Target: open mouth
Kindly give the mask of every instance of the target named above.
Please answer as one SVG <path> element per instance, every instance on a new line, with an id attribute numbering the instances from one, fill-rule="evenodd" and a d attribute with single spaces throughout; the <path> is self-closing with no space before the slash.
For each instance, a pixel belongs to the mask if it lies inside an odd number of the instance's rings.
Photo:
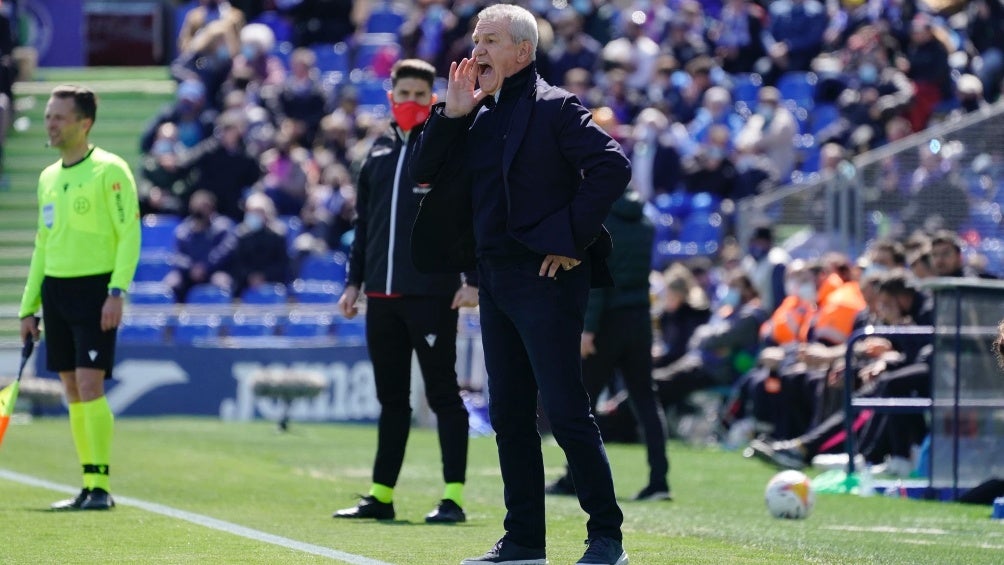
<path id="1" fill-rule="evenodd" d="M 493 74 L 494 70 L 492 66 L 486 63 L 478 62 L 478 75 L 480 79 L 484 79 L 489 77 Z"/>

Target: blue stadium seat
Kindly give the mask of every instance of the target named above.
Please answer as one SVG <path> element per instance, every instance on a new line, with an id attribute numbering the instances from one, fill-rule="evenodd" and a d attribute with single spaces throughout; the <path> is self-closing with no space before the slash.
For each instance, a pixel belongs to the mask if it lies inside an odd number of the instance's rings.
<path id="1" fill-rule="evenodd" d="M 736 104 L 741 103 L 745 103 L 750 109 L 754 109 L 758 101 L 758 96 L 759 90 L 762 84 L 762 79 L 760 75 L 755 73 L 741 73 L 732 75 L 731 76 L 732 85 L 731 92 L 733 100 Z"/>
<path id="2" fill-rule="evenodd" d="M 707 192 L 694 193 L 690 198 L 690 208 L 692 214 L 701 213 L 707 214 L 718 211 L 721 202 L 717 196 Z"/>
<path id="3" fill-rule="evenodd" d="M 374 10 L 369 16 L 366 22 L 366 33 L 391 33 L 397 35 L 401 27 L 405 20 L 405 15 L 395 10 L 389 4 L 382 7 L 378 10 Z"/>
<path id="4" fill-rule="evenodd" d="M 332 320 L 332 316 L 328 314 L 295 311 L 290 313 L 287 320 L 281 324 L 279 329 L 281 334 L 289 337 L 320 337 L 329 335 L 331 330 Z"/>
<path id="5" fill-rule="evenodd" d="M 162 315 L 141 316 L 125 315 L 118 333 L 117 338 L 120 343 L 147 344 L 159 344 L 164 342 L 165 337 L 166 317 Z"/>
<path id="6" fill-rule="evenodd" d="M 342 283 L 345 279 L 347 259 L 346 253 L 340 252 L 336 252 L 323 254 L 312 254 L 306 257 L 300 266 L 299 278 L 306 280 L 316 280 L 336 282 Z"/>
<path id="7" fill-rule="evenodd" d="M 228 304 L 233 301 L 230 291 L 213 284 L 206 283 L 193 286 L 189 290 L 185 298 L 185 302 L 193 304 Z"/>
<path id="8" fill-rule="evenodd" d="M 808 109 L 812 108 L 814 104 L 815 87 L 817 80 L 815 73 L 809 72 L 787 72 L 778 79 L 777 87 L 783 100 L 789 100 L 793 101 L 800 107 Z"/>
<path id="9" fill-rule="evenodd" d="M 685 254 L 708 255 L 717 253 L 724 235 L 724 221 L 719 213 L 695 212 L 686 219 L 680 232 L 681 241 Z"/>
<path id="10" fill-rule="evenodd" d="M 359 98 L 358 99 L 360 106 L 388 106 L 387 92 L 390 90 L 388 83 L 381 79 L 373 79 L 360 82 L 356 84 Z"/>
<path id="11" fill-rule="evenodd" d="M 227 335 L 231 337 L 265 337 L 275 335 L 276 323 L 276 317 L 272 314 L 249 314 L 241 312 L 237 312 L 231 317 L 227 318 L 225 326 Z"/>
<path id="12" fill-rule="evenodd" d="M 287 297 L 287 293 L 285 285 L 278 283 L 267 283 L 258 286 L 246 289 L 241 296 L 241 301 L 248 304 L 282 304 L 286 302 Z"/>
<path id="13" fill-rule="evenodd" d="M 811 133 L 815 135 L 838 120 L 840 117 L 840 109 L 834 104 L 823 104 L 815 107 L 811 113 Z"/>
<path id="14" fill-rule="evenodd" d="M 296 279 L 290 287 L 297 302 L 301 303 L 332 304 L 336 303 L 344 290 L 342 283 L 333 281 Z"/>
<path id="15" fill-rule="evenodd" d="M 686 191 L 678 190 L 671 193 L 666 193 L 660 194 L 655 197 L 654 204 L 660 212 L 669 214 L 678 218 L 684 217 L 690 213 L 691 199 L 689 194 Z"/>
<path id="16" fill-rule="evenodd" d="M 168 273 L 172 270 L 172 266 L 161 257 L 155 257 L 147 258 L 141 256 L 134 277 L 134 281 L 139 282 L 159 282 L 164 280 Z"/>
<path id="17" fill-rule="evenodd" d="M 401 57 L 401 47 L 397 41 L 397 37 L 391 33 L 368 33 L 362 35 L 358 42 L 353 64 L 353 68 L 371 72 L 375 70 L 375 63 L 379 62 L 384 65 L 388 63 L 392 64 Z"/>
<path id="18" fill-rule="evenodd" d="M 353 344 L 364 344 L 366 339 L 365 328 L 365 318 L 360 315 L 352 319 L 347 319 L 340 316 L 334 324 L 334 335 L 338 342 L 346 345 Z"/>
<path id="19" fill-rule="evenodd" d="M 349 61 L 349 50 L 347 45 L 343 41 L 335 44 L 315 44 L 309 48 L 315 53 L 316 59 L 316 65 L 320 73 L 325 74 L 331 72 L 336 72 L 340 73 L 344 76 L 350 72 L 351 68 Z"/>
<path id="20" fill-rule="evenodd" d="M 148 214 L 142 218 L 141 227 L 141 248 L 147 255 L 151 251 L 171 252 L 175 246 L 174 231 L 180 222 L 179 218 L 173 215 L 159 214 Z"/>
<path id="21" fill-rule="evenodd" d="M 219 337 L 220 317 L 216 315 L 193 314 L 185 313 L 180 315 L 177 322 L 173 328 L 173 337 L 175 342 L 179 344 L 191 344 L 199 340 L 207 340 L 214 339 Z"/>
<path id="22" fill-rule="evenodd" d="M 303 225 L 302 220 L 297 216 L 289 215 L 285 215 L 278 218 L 285 226 L 286 230 L 286 237 L 287 251 L 292 252 L 295 239 L 303 233 Z"/>
<path id="23" fill-rule="evenodd" d="M 175 300 L 173 292 L 165 286 L 161 285 L 134 285 L 128 295 L 129 303 L 141 305 L 173 304 Z"/>

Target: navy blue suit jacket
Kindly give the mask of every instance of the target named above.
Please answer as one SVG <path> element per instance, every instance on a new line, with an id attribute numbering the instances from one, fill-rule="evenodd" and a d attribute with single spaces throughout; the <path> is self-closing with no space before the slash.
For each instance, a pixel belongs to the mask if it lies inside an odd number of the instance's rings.
<path id="1" fill-rule="evenodd" d="M 593 286 L 608 286 L 613 283 L 605 262 L 613 243 L 602 224 L 615 200 L 623 193 L 630 179 L 630 164 L 619 144 L 594 122 L 589 111 L 569 92 L 548 84 L 538 76 L 519 97 L 506 135 L 502 163 L 508 209 L 507 227 L 509 234 L 532 251 L 541 255 L 554 254 L 582 260 L 591 259 Z M 433 187 L 422 202 L 413 233 L 413 260 L 420 271 L 459 271 L 472 269 L 475 264 L 471 177 L 465 166 L 467 153 L 480 150 L 467 142 L 468 132 L 482 107 L 463 118 L 450 119 L 444 116 L 441 103 L 435 107 L 416 145 L 411 163 L 412 176 L 417 183 Z M 510 173 L 515 168 L 531 172 L 536 181 L 528 187 L 509 183 Z"/>

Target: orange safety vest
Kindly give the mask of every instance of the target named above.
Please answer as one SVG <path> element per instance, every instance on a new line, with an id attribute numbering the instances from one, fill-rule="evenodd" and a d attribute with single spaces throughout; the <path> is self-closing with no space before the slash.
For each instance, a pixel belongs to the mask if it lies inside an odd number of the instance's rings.
<path id="1" fill-rule="evenodd" d="M 797 296 L 789 295 L 782 302 L 767 321 L 761 325 L 759 335 L 762 342 L 783 345 L 802 340 L 802 329 L 809 321 L 815 309 L 815 305 Z"/>
<path id="2" fill-rule="evenodd" d="M 866 303 L 860 289 L 859 284 L 855 281 L 848 281 L 828 294 L 825 304 L 821 304 L 813 321 L 806 325 L 815 341 L 822 341 L 832 345 L 846 342 L 853 330 L 853 325 L 857 314 L 866 308 Z"/>

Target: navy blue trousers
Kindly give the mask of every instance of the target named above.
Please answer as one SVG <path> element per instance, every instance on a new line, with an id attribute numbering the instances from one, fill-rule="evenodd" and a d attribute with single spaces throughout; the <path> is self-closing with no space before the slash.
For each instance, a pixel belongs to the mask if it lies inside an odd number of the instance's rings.
<path id="1" fill-rule="evenodd" d="M 598 428 L 592 416 L 589 398 L 582 381 L 580 343 L 585 307 L 589 290 L 589 265 L 584 263 L 569 271 L 560 271 L 555 279 L 539 276 L 540 259 L 512 265 L 495 265 L 483 260 L 479 267 L 480 281 L 479 294 L 482 335 L 488 379 L 490 419 L 496 435 L 507 512 L 504 524 L 507 539 L 525 547 L 541 548 L 546 546 L 544 471 L 540 437 L 537 427 L 537 393 L 556 440 L 565 453 L 581 507 L 588 514 L 587 533 L 589 537 L 610 537 L 620 541 L 623 515 L 616 501 L 611 470 Z"/>

